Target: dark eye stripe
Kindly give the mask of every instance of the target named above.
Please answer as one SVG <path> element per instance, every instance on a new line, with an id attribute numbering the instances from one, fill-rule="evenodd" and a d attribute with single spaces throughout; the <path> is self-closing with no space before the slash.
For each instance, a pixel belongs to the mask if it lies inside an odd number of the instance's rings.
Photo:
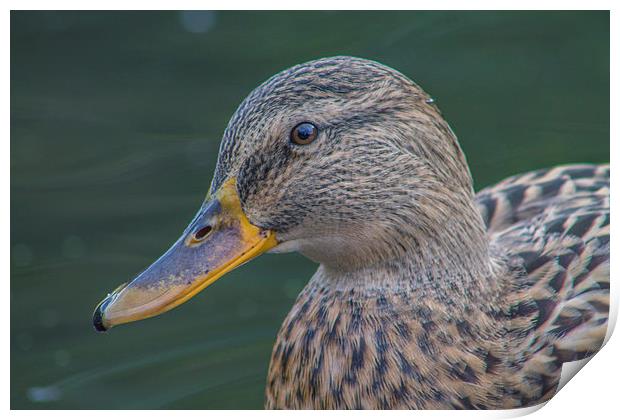
<path id="1" fill-rule="evenodd" d="M 313 124 L 308 122 L 304 122 L 299 124 L 293 128 L 290 135 L 290 139 L 293 143 L 301 145 L 305 145 L 310 143 L 315 140 L 318 135 L 318 128 Z"/>

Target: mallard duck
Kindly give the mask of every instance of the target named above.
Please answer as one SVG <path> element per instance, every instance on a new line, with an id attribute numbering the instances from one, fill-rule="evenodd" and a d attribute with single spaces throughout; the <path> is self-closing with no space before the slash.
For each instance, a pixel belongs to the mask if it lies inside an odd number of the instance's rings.
<path id="1" fill-rule="evenodd" d="M 304 63 L 278 73 L 259 86 L 241 103 L 224 132 L 214 176 L 206 200 L 177 243 L 135 279 L 107 296 L 95 309 L 94 326 L 99 331 L 162 313 L 184 302 L 234 268 L 265 252 L 299 252 L 320 265 L 301 293 L 276 337 L 267 380 L 265 408 L 335 408 L 482 409 L 527 407 L 548 400 L 556 390 L 563 363 L 592 356 L 602 345 L 607 327 L 609 299 L 609 166 L 584 164 L 555 167 L 514 176 L 474 194 L 469 167 L 456 137 L 429 95 L 398 71 L 373 61 L 349 57 L 333 57 Z"/>

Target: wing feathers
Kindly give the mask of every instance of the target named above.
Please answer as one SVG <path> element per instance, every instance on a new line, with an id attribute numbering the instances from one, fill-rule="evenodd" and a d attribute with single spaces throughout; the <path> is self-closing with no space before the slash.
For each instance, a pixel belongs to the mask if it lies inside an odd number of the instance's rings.
<path id="1" fill-rule="evenodd" d="M 488 230 L 491 243 L 498 248 L 507 250 L 518 273 L 513 292 L 507 301 L 512 302 L 508 332 L 511 350 L 515 355 L 515 364 L 519 366 L 517 387 L 526 400 L 541 401 L 551 396 L 558 382 L 562 363 L 581 359 L 593 355 L 602 346 L 608 323 L 609 299 L 609 165 L 569 165 L 517 175 L 481 191 L 476 198 Z"/>

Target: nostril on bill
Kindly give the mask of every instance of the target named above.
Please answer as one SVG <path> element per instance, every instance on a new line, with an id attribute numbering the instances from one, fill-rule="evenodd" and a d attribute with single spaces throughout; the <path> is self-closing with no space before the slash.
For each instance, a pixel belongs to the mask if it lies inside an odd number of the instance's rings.
<path id="1" fill-rule="evenodd" d="M 200 241 L 207 237 L 208 235 L 212 230 L 212 226 L 208 225 L 205 226 L 195 231 L 193 235 L 194 240 L 199 241 Z"/>

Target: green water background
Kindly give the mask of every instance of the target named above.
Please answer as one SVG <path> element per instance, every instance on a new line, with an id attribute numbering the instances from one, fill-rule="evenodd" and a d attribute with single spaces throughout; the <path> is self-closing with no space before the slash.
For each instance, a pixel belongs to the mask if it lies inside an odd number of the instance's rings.
<path id="1" fill-rule="evenodd" d="M 609 161 L 609 12 L 15 12 L 11 15 L 11 408 L 261 408 L 270 351 L 277 329 L 315 265 L 298 255 L 266 255 L 233 272 L 188 303 L 163 316 L 119 328 L 104 336 L 92 332 L 91 309 L 107 292 L 132 277 L 161 254 L 176 239 L 197 210 L 207 190 L 216 159 L 221 134 L 235 108 L 249 91 L 274 73 L 296 63 L 324 56 L 349 54 L 378 60 L 404 72 L 432 94 L 461 141 L 479 188 L 518 172 L 569 162 L 604 162 Z"/>

